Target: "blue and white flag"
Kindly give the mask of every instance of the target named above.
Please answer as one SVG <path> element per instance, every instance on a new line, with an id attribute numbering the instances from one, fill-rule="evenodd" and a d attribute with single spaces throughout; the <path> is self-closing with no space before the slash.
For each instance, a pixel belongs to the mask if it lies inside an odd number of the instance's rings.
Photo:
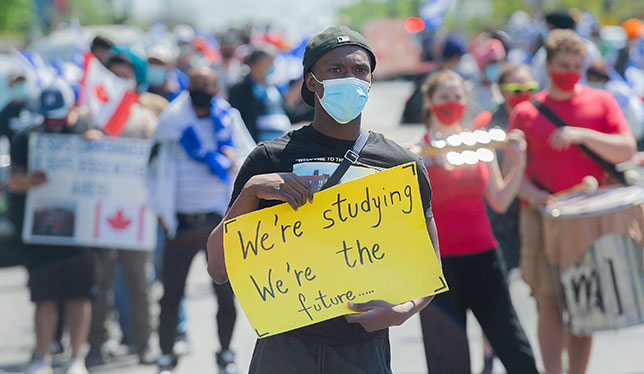
<path id="1" fill-rule="evenodd" d="M 450 0 L 428 0 L 419 6 L 419 15 L 421 19 L 425 22 L 425 26 L 427 30 L 433 31 L 437 30 L 442 26 L 450 4 Z"/>
<path id="2" fill-rule="evenodd" d="M 232 127 L 234 119 L 230 113 L 232 108 L 229 103 L 222 99 L 217 97 L 212 97 L 211 102 L 210 118 L 212 118 L 214 137 L 216 144 L 214 149 L 208 149 L 195 130 L 192 126 L 186 127 L 181 136 L 179 141 L 182 146 L 188 155 L 193 159 L 207 164 L 213 174 L 220 178 L 224 183 L 230 183 L 230 178 L 227 171 L 232 167 L 232 163 L 223 152 L 223 147 L 233 147 L 232 136 Z"/>
<path id="3" fill-rule="evenodd" d="M 74 32 L 74 36 L 76 41 L 76 50 L 73 59 L 73 63 L 77 65 L 79 68 L 83 69 L 85 61 L 84 60 L 85 53 L 89 50 L 89 42 L 80 23 L 79 19 L 75 17 L 71 22 L 71 25 Z"/>
<path id="4" fill-rule="evenodd" d="M 283 95 L 288 91 L 289 83 L 302 77 L 302 64 L 305 48 L 309 38 L 304 38 L 303 40 L 290 50 L 281 52 L 276 55 L 273 65 L 274 71 L 270 79 L 270 83 L 274 84 Z"/>
<path id="5" fill-rule="evenodd" d="M 14 50 L 13 55 L 16 60 L 26 79 L 36 87 L 39 92 L 48 87 L 55 81 L 57 75 L 53 68 L 45 63 L 39 54 L 35 52 L 27 51 Z"/>

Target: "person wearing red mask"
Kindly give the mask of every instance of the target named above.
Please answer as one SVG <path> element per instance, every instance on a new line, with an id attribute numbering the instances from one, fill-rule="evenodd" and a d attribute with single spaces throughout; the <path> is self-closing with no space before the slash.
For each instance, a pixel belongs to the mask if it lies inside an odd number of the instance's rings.
<path id="1" fill-rule="evenodd" d="M 507 131 L 509 124 L 509 117 L 515 107 L 519 104 L 530 99 L 538 88 L 538 83 L 533 80 L 529 66 L 524 64 L 504 64 L 499 71 L 498 83 L 504 102 L 491 111 L 483 112 L 474 119 L 473 129 L 497 127 Z M 519 247 L 518 220 L 519 206 L 516 198 L 504 214 L 498 214 L 492 208 L 488 210 L 494 234 L 500 245 L 506 265 L 508 271 L 518 266 Z M 499 165 L 503 163 L 503 152 L 497 152 Z"/>
<path id="2" fill-rule="evenodd" d="M 451 291 L 436 296 L 434 302 L 420 313 L 427 364 L 430 373 L 471 373 L 466 328 L 466 312 L 472 310 L 495 351 L 509 373 L 538 373 L 531 348 L 511 303 L 504 266 L 486 212 L 485 201 L 498 212 L 504 212 L 513 200 L 519 188 L 525 163 L 525 141 L 520 130 L 508 134 L 509 140 L 506 148 L 506 173 L 504 178 L 496 161 L 471 165 L 453 166 L 447 162 L 445 157 L 439 156 L 424 159 L 435 193 L 432 204 L 436 220 L 444 273 Z M 444 139 L 465 130 L 460 125 L 466 105 L 466 92 L 463 79 L 454 72 L 444 70 L 432 75 L 423 86 L 425 105 L 429 114 L 426 119 L 427 132 L 419 142 L 417 146 L 426 146 L 436 139 Z"/>
<path id="3" fill-rule="evenodd" d="M 504 101 L 493 110 L 483 112 L 474 119 L 473 129 L 497 127 L 507 131 L 509 124 L 509 115 L 517 105 L 530 99 L 538 88 L 538 83 L 534 81 L 529 66 L 524 64 L 513 64 L 509 63 L 503 65 L 500 70 L 497 82 Z M 488 206 L 487 211 L 495 238 L 498 240 L 507 271 L 517 268 L 519 263 L 520 240 L 519 231 L 519 200 L 515 198 L 505 213 L 498 213 Z M 484 367 L 482 374 L 491 373 L 493 368 L 494 353 L 488 342 L 484 338 Z M 503 152 L 497 152 L 497 158 L 500 165 L 503 161 Z"/>
<path id="4" fill-rule="evenodd" d="M 564 330 L 552 271 L 543 249 L 540 213 L 537 209 L 554 200 L 553 194 L 563 191 L 581 183 L 585 176 L 593 176 L 602 184 L 606 183 L 605 173 L 601 166 L 586 155 L 577 145 L 584 145 L 609 163 L 615 164 L 628 160 L 635 154 L 636 144 L 617 102 L 609 93 L 578 84 L 581 74 L 586 49 L 583 40 L 571 30 L 553 30 L 545 43 L 547 55 L 546 66 L 550 79 L 550 88 L 536 94 L 533 99 L 545 106 L 568 125 L 558 128 L 551 122 L 530 102 L 520 103 L 510 117 L 510 128 L 523 130 L 528 144 L 527 154 L 528 161 L 519 195 L 524 202 L 520 211 L 521 253 L 521 268 L 523 278 L 531 287 L 538 309 L 538 336 L 546 374 L 562 374 L 562 352 L 567 342 L 569 367 L 567 372 L 572 374 L 585 373 L 591 350 L 592 336 L 582 336 L 568 335 Z"/>

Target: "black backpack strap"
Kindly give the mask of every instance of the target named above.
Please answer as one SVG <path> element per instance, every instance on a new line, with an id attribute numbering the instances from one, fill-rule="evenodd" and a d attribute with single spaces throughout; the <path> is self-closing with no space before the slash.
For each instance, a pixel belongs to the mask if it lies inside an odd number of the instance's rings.
<path id="1" fill-rule="evenodd" d="M 616 169 L 614 165 L 606 161 L 589 148 L 583 144 L 576 144 L 580 149 L 607 172 L 621 183 L 627 186 L 627 183 L 624 174 Z M 549 121 L 559 128 L 569 125 L 544 104 L 532 98 L 530 100 L 531 104 L 537 108 L 541 114 L 545 116 Z"/>
<path id="2" fill-rule="evenodd" d="M 345 154 L 341 162 L 331 176 L 327 180 L 320 190 L 323 190 L 337 184 L 346 172 L 351 164 L 356 162 L 369 137 L 369 131 L 361 128 L 361 133 L 352 146 Z"/>

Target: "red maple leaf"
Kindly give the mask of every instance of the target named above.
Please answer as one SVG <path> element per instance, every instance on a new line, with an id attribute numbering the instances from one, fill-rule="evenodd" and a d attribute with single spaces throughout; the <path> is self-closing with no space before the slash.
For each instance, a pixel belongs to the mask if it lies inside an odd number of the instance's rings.
<path id="1" fill-rule="evenodd" d="M 104 102 L 104 103 L 109 101 L 109 99 L 106 93 L 105 88 L 101 83 L 100 85 L 98 85 L 94 86 L 95 94 L 99 101 Z"/>
<path id="2" fill-rule="evenodd" d="M 131 220 L 124 217 L 123 210 L 119 209 L 116 214 L 112 217 L 108 217 L 108 221 L 110 225 L 113 229 L 118 230 L 123 230 L 127 228 L 130 224 Z"/>

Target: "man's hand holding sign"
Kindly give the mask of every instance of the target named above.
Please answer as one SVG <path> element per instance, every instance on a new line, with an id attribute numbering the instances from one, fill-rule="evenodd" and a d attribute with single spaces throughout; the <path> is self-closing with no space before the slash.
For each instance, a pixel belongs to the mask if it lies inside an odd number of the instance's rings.
<path id="1" fill-rule="evenodd" d="M 423 213 L 416 173 L 416 164 L 409 163 L 331 188 L 313 195 L 311 188 L 305 180 L 291 173 L 257 175 L 248 181 L 242 193 L 250 195 L 234 204 L 228 214 L 229 220 L 223 224 L 223 240 L 225 255 L 225 269 L 223 258 L 209 260 L 209 267 L 216 275 L 228 273 L 233 289 L 259 337 L 269 336 L 343 315 L 349 323 L 360 323 L 366 331 L 375 331 L 401 324 L 430 301 L 426 296 L 447 290 L 440 266 L 432 247 Z M 242 215 L 243 210 L 255 210 L 259 199 L 281 200 L 288 203 Z M 212 248 L 222 230 L 215 230 L 209 242 L 210 255 L 218 254 Z"/>

